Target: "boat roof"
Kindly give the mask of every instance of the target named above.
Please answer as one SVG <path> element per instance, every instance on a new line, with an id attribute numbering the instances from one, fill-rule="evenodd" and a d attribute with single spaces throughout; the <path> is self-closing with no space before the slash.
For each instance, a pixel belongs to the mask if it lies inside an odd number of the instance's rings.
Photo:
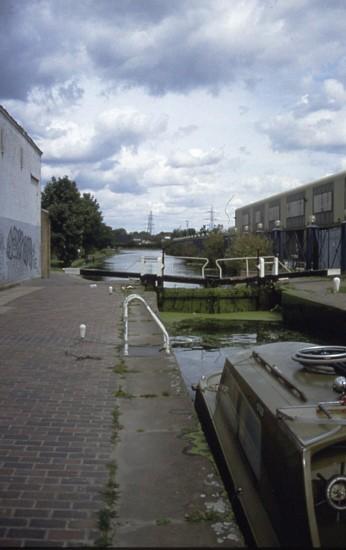
<path id="1" fill-rule="evenodd" d="M 293 433 L 305 444 L 310 439 L 326 435 L 335 428 L 336 424 L 343 425 L 346 430 L 346 408 L 338 405 L 339 396 L 332 387 L 337 374 L 322 374 L 309 372 L 304 366 L 292 359 L 292 355 L 303 348 L 314 345 L 300 342 L 285 342 L 264 345 L 255 347 L 232 358 L 226 360 L 225 368 L 237 373 L 237 376 L 245 381 L 249 390 L 254 392 L 260 403 L 274 415 L 283 418 Z"/>

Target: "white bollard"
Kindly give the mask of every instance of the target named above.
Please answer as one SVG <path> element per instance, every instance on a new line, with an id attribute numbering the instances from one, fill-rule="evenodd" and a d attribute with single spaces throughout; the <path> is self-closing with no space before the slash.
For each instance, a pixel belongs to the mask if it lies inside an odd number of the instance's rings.
<path id="1" fill-rule="evenodd" d="M 259 263 L 258 267 L 259 271 L 259 276 L 260 278 L 264 278 L 265 276 L 265 262 L 263 257 L 260 257 L 259 259 Z"/>
<path id="2" fill-rule="evenodd" d="M 160 277 L 162 277 L 164 269 L 164 265 L 162 261 L 162 256 L 158 256 L 157 259 L 157 266 L 156 275 Z"/>
<path id="3" fill-rule="evenodd" d="M 85 324 L 81 324 L 80 327 L 80 336 L 83 340 L 85 338 L 86 332 L 86 326 Z"/>
<path id="4" fill-rule="evenodd" d="M 111 294 L 113 293 L 113 288 L 114 287 L 110 286 L 108 288 L 108 293 Z"/>
<path id="5" fill-rule="evenodd" d="M 338 277 L 334 277 L 332 281 L 333 285 L 333 291 L 334 293 L 338 293 L 340 288 L 340 278 Z"/>

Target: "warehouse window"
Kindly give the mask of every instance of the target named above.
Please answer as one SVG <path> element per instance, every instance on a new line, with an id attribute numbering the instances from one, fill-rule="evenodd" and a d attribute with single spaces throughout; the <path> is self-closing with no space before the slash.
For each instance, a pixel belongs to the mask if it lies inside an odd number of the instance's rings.
<path id="1" fill-rule="evenodd" d="M 242 221 L 243 225 L 249 225 L 249 215 L 248 213 L 244 213 L 242 217 Z"/>
<path id="2" fill-rule="evenodd" d="M 302 216 L 304 215 L 304 198 L 302 198 L 298 200 L 294 200 L 287 203 L 287 218 Z"/>
<path id="3" fill-rule="evenodd" d="M 325 191 L 314 195 L 314 213 L 318 213 L 332 211 L 333 205 L 333 196 L 332 191 Z"/>
<path id="4" fill-rule="evenodd" d="M 280 209 L 279 205 L 274 205 L 269 208 L 268 215 L 270 221 L 280 220 Z"/>

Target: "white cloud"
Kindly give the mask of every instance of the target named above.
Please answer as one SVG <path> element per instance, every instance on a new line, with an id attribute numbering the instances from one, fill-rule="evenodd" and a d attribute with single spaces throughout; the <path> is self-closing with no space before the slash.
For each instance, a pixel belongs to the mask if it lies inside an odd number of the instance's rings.
<path id="1" fill-rule="evenodd" d="M 115 226 L 144 227 L 149 211 L 153 210 L 157 230 L 183 225 L 187 219 L 198 228 L 203 224 L 212 205 L 221 223 L 227 222 L 224 206 L 233 194 L 232 208 L 345 168 L 346 122 L 346 62 L 344 32 L 346 4 L 337 0 L 329 0 L 327 10 L 322 0 L 291 0 L 287 2 L 271 0 L 179 0 L 169 1 L 105 0 L 29 0 L 19 3 L 2 0 L 0 4 L 0 49 L 9 62 L 3 64 L 0 85 L 0 101 L 27 130 L 43 150 L 43 179 L 66 174 L 75 179 L 81 189 L 93 192 L 100 202 L 107 222 Z"/>
<path id="2" fill-rule="evenodd" d="M 47 126 L 45 137 L 39 141 L 39 145 L 45 152 L 45 160 L 50 163 L 71 162 L 75 163 L 86 162 L 97 162 L 111 157 L 117 154 L 122 147 L 137 147 L 140 143 L 149 139 L 153 136 L 157 137 L 166 130 L 167 118 L 163 116 L 152 120 L 146 115 L 133 109 L 112 109 L 100 113 L 93 122 L 86 119 L 84 123 L 64 120 L 54 120 Z"/>
<path id="3" fill-rule="evenodd" d="M 214 150 L 208 151 L 204 151 L 198 148 L 193 148 L 186 151 L 175 151 L 171 156 L 169 160 L 169 164 L 173 167 L 177 168 L 190 167 L 198 167 L 208 165 L 212 165 L 217 164 L 223 159 L 224 155 L 223 151 L 218 151 Z"/>
<path id="4" fill-rule="evenodd" d="M 293 111 L 274 117 L 270 123 L 262 123 L 260 126 L 263 131 L 268 134 L 272 142 L 274 149 L 279 151 L 286 150 L 296 150 L 303 149 L 311 151 L 322 151 L 337 154 L 344 153 L 346 145 L 346 106 L 338 110 L 334 109 L 328 109 L 328 100 L 325 108 L 321 109 L 312 110 L 306 113 L 296 115 Z M 333 102 L 339 101 L 343 104 L 340 100 L 341 95 L 344 91 L 343 87 L 335 86 L 336 81 L 329 81 L 326 87 L 328 92 L 328 99 L 335 98 Z"/>
<path id="5" fill-rule="evenodd" d="M 343 84 L 339 81 L 335 79 L 327 79 L 324 83 L 324 87 L 327 97 L 328 103 L 341 108 L 346 104 L 346 90 Z"/>

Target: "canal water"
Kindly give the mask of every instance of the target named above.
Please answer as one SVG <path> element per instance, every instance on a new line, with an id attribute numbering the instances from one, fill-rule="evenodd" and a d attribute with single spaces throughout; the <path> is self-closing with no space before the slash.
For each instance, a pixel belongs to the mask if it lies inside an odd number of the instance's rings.
<path id="1" fill-rule="evenodd" d="M 284 341 L 301 341 L 304 348 L 304 342 L 309 342 L 318 345 L 327 342 L 320 342 L 314 337 L 295 331 L 289 330 L 280 323 L 256 322 L 245 322 L 239 323 L 235 322 L 234 327 L 227 329 L 227 331 L 210 333 L 185 330 L 178 333 L 170 334 L 172 346 L 178 362 L 187 388 L 192 398 L 194 398 L 193 385 L 197 384 L 201 376 L 222 371 L 226 357 L 231 357 L 243 350 L 252 346 L 273 342 Z M 106 259 L 103 265 L 104 269 L 117 271 L 140 272 L 142 264 L 141 257 L 145 258 L 146 273 L 156 273 L 158 258 L 162 257 L 162 251 L 158 249 L 123 249 L 117 254 Z M 192 275 L 201 275 L 201 266 L 203 262 L 199 262 L 199 267 L 188 263 L 183 259 L 165 254 L 165 274 L 177 274 L 185 276 Z M 170 286 L 187 286 L 177 283 L 171 283 Z"/>
<path id="2" fill-rule="evenodd" d="M 206 333 L 180 333 L 171 336 L 171 342 L 187 388 L 192 400 L 195 396 L 192 387 L 197 384 L 203 374 L 205 376 L 222 371 L 226 357 L 231 358 L 241 351 L 256 345 L 275 342 L 294 341 L 302 342 L 302 347 L 306 347 L 306 342 L 318 345 L 316 338 L 286 328 L 280 323 L 257 322 L 253 323 L 234 324 L 234 328 L 230 328 L 225 332 L 218 332 L 214 334 Z"/>
<path id="3" fill-rule="evenodd" d="M 151 274 L 161 274 L 160 268 L 162 256 L 162 250 L 158 249 L 131 249 L 121 249 L 118 254 L 108 257 L 103 261 L 102 268 L 115 271 L 134 272 L 141 273 L 144 261 L 145 272 Z M 199 260 L 187 260 L 166 254 L 164 254 L 164 272 L 166 275 L 193 276 L 201 276 L 203 261 Z M 169 283 L 165 282 L 165 287 L 177 287 L 182 286 L 181 283 Z M 195 285 L 185 285 L 183 286 L 197 286 Z"/>

